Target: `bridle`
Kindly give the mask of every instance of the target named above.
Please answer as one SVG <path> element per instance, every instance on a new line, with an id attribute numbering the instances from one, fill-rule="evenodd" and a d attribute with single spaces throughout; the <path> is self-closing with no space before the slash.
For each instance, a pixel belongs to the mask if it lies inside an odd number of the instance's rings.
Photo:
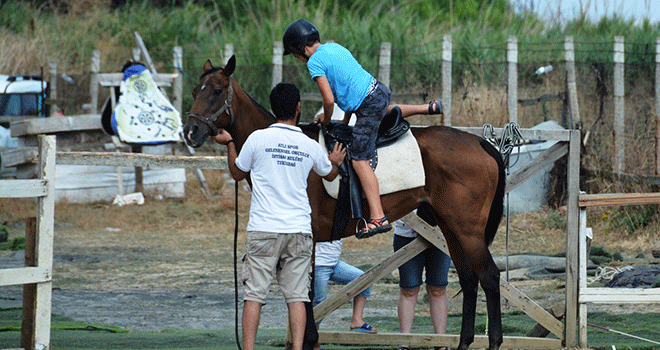
<path id="1" fill-rule="evenodd" d="M 187 114 L 188 118 L 195 119 L 205 124 L 209 128 L 211 135 L 209 136 L 216 136 L 218 133 L 218 128 L 215 123 L 220 115 L 227 113 L 230 117 L 230 125 L 234 125 L 235 117 L 232 107 L 233 91 L 233 85 L 230 79 L 226 100 L 225 98 L 225 104 L 216 112 L 210 117 L 204 117 L 198 114 L 189 112 Z"/>

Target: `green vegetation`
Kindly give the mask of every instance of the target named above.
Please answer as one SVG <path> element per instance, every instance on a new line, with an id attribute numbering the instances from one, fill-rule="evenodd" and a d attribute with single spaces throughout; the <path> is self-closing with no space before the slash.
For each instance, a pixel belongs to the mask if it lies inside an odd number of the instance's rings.
<path id="1" fill-rule="evenodd" d="M 75 322 L 61 316 L 53 315 L 52 342 L 57 349 L 176 349 L 236 349 L 234 329 L 210 330 L 166 330 L 158 332 L 129 332 L 118 327 L 98 325 Z M 611 349 L 613 344 L 620 349 L 653 350 L 659 349 L 657 345 L 607 330 L 610 329 L 643 338 L 657 341 L 657 314 L 610 314 L 595 312 L 589 314 L 588 336 L 590 347 L 596 349 Z M 16 347 L 20 346 L 20 333 L 21 309 L 0 309 L 0 342 L 3 346 Z M 535 322 L 520 311 L 503 313 L 503 329 L 506 336 L 522 336 L 534 326 Z M 283 348 L 286 329 L 264 329 L 259 330 L 257 344 L 260 349 L 270 349 Z M 371 317 L 372 322 L 382 332 L 398 332 L 398 321 L 396 317 Z M 417 316 L 412 333 L 425 333 L 432 331 L 432 324 L 429 316 Z M 461 314 L 449 314 L 447 333 L 458 334 L 460 330 Z M 476 334 L 483 334 L 486 326 L 486 314 L 478 314 L 476 322 Z M 330 344 L 323 346 L 327 349 L 364 349 L 363 346 L 343 346 Z M 385 346 L 374 346 L 374 348 L 390 349 Z"/>
<path id="2" fill-rule="evenodd" d="M 202 64 L 208 59 L 221 66 L 224 44 L 233 43 L 238 65 L 236 74 L 242 85 L 260 101 L 265 101 L 270 87 L 270 69 L 273 42 L 281 40 L 281 35 L 288 22 L 298 18 L 307 18 L 318 26 L 323 41 L 332 40 L 347 46 L 370 73 L 377 74 L 379 45 L 382 41 L 393 43 L 391 89 L 402 92 L 414 89 L 431 90 L 438 83 L 440 75 L 442 35 L 451 34 L 453 43 L 454 79 L 458 84 L 503 84 L 506 69 L 498 65 L 506 60 L 506 41 L 509 36 L 517 36 L 520 50 L 519 62 L 532 72 L 537 66 L 563 61 L 563 37 L 574 36 L 576 44 L 576 60 L 583 62 L 610 62 L 613 36 L 626 37 L 626 60 L 637 67 L 626 71 L 629 79 L 648 76 L 654 60 L 654 43 L 660 32 L 660 27 L 646 22 L 638 23 L 618 17 L 605 18 L 593 23 L 584 17 L 560 24 L 547 24 L 530 11 L 515 11 L 506 0 L 480 0 L 458 1 L 363 0 L 348 2 L 320 0 L 182 1 L 113 1 L 120 6 L 86 8 L 83 0 L 4 2 L 0 7 L 0 37 L 34 51 L 29 53 L 10 46 L 1 49 L 0 71 L 15 70 L 19 72 L 38 71 L 39 67 L 47 67 L 48 58 L 58 58 L 58 68 L 67 72 L 87 72 L 92 51 L 101 50 L 102 71 L 117 71 L 131 55 L 131 48 L 136 47 L 133 32 L 140 33 L 159 71 L 173 72 L 171 48 L 178 44 L 184 49 L 185 91 L 190 91 L 201 71 Z M 284 79 L 299 84 L 303 91 L 312 91 L 313 86 L 303 66 L 287 56 L 285 62 Z M 187 93 L 183 109 L 190 107 L 191 99 Z M 531 77 L 521 74 L 521 84 Z M 22 60 L 15 55 L 37 57 Z"/>

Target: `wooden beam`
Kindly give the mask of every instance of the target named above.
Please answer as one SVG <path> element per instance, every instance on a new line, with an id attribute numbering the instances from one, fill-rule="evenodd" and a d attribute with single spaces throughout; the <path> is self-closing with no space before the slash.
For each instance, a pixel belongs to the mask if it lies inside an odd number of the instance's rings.
<path id="1" fill-rule="evenodd" d="M 314 309 L 314 316 L 316 320 L 322 319 L 330 313 L 350 300 L 369 286 L 375 281 L 380 279 L 394 270 L 431 245 L 423 238 L 419 237 L 392 254 L 380 263 L 373 267 L 362 275 L 348 284 L 319 304 Z"/>
<path id="2" fill-rule="evenodd" d="M 38 155 L 38 151 L 37 147 L 19 147 L 17 148 L 0 148 L 0 162 L 1 166 L 5 168 L 27 163 L 32 163 L 36 159 Z"/>
<path id="3" fill-rule="evenodd" d="M 460 335 L 434 334 L 417 334 L 385 333 L 369 334 L 354 332 L 329 332 L 319 331 L 319 343 L 324 344 L 352 344 L 375 345 L 387 345 L 396 346 L 402 344 L 409 344 L 415 347 L 421 347 L 444 346 L 453 347 L 459 344 Z M 560 339 L 544 338 L 516 337 L 505 336 L 503 340 L 502 349 L 562 349 L 561 343 Z M 483 335 L 475 335 L 474 340 L 470 348 L 489 348 L 489 343 L 488 337 Z"/>
<path id="4" fill-rule="evenodd" d="M 584 288 L 580 289 L 580 303 L 620 304 L 627 303 L 660 303 L 660 290 L 653 288 Z"/>
<path id="5" fill-rule="evenodd" d="M 613 194 L 585 194 L 579 195 L 579 207 L 585 207 L 610 206 L 636 205 L 660 204 L 660 193 L 615 193 Z"/>
<path id="6" fill-rule="evenodd" d="M 555 317 L 549 312 L 544 309 L 533 300 L 527 296 L 510 283 L 502 279 L 500 281 L 500 291 L 503 297 L 533 319 L 560 339 L 563 337 L 563 323 Z"/>
<path id="7" fill-rule="evenodd" d="M 52 280 L 52 270 L 41 267 L 23 267 L 21 268 L 0 269 L 0 286 L 5 286 L 27 284 L 47 282 Z"/>
<path id="8" fill-rule="evenodd" d="M 22 120 L 11 124 L 11 137 L 17 137 L 29 135 L 47 134 L 61 132 L 66 132 L 88 130 L 98 130 L 102 129 L 101 120 L 101 116 L 96 113 L 91 115 L 81 115 L 57 118 L 39 118 Z"/>
<path id="9" fill-rule="evenodd" d="M 550 140 L 557 141 L 569 141 L 570 135 L 570 130 L 556 130 L 534 129 L 520 129 L 522 136 L 525 140 L 534 141 L 546 141 Z M 478 135 L 483 137 L 483 127 L 454 127 L 457 129 L 474 134 Z M 495 135 L 502 135 L 503 128 L 494 128 Z"/>
<path id="10" fill-rule="evenodd" d="M 97 152 L 58 152 L 56 160 L 57 164 L 75 165 L 97 165 L 120 166 L 151 168 L 168 168 L 223 169 L 227 168 L 227 160 L 226 156 L 178 156 L 131 153 Z"/>
<path id="11" fill-rule="evenodd" d="M 123 73 L 104 73 L 102 74 L 98 74 L 98 82 L 101 86 L 106 87 L 116 87 L 120 86 L 123 80 Z M 177 77 L 177 73 L 151 73 L 154 81 L 158 87 L 167 87 L 171 86 Z"/>
<path id="12" fill-rule="evenodd" d="M 17 180 L 0 180 L 0 198 L 15 198 L 38 197 L 45 196 L 47 192 L 47 181 L 40 179 L 21 180 L 15 179 Z"/>
<path id="13" fill-rule="evenodd" d="M 558 142 L 546 150 L 544 152 L 527 163 L 524 166 L 507 177 L 505 193 L 509 192 L 523 183 L 533 175 L 544 168 L 549 164 L 553 163 L 565 155 L 568 151 L 568 145 L 564 142 Z"/>

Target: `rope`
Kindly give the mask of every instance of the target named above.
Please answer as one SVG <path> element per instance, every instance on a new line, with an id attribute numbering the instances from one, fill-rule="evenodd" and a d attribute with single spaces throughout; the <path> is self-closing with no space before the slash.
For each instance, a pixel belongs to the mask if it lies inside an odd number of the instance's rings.
<path id="1" fill-rule="evenodd" d="M 599 281 L 604 280 L 612 280 L 615 275 L 619 273 L 624 271 L 633 269 L 633 266 L 625 266 L 620 268 L 607 266 L 603 267 L 598 266 L 594 278 L 587 278 L 587 284 L 592 284 Z"/>
<path id="2" fill-rule="evenodd" d="M 612 329 L 609 327 L 605 327 L 589 323 L 587 323 L 587 325 L 610 332 L 612 332 L 644 341 L 656 344 L 660 344 L 660 342 L 659 342 L 641 337 L 626 333 Z"/>
<path id="3" fill-rule="evenodd" d="M 238 222 L 239 218 L 238 213 L 238 181 L 235 181 L 235 217 L 234 240 L 233 252 L 234 264 L 235 302 L 235 337 L 237 346 L 239 350 L 243 350 L 240 343 L 239 332 L 239 316 L 238 318 L 239 311 L 238 302 L 239 304 L 238 287 L 237 257 Z"/>
<path id="4" fill-rule="evenodd" d="M 524 142 L 520 128 L 516 122 L 511 122 L 504 125 L 500 139 L 496 138 L 494 127 L 490 124 L 483 124 L 483 137 L 497 147 L 504 160 L 505 164 L 508 164 L 509 155 L 510 155 L 514 147 L 519 146 Z"/>

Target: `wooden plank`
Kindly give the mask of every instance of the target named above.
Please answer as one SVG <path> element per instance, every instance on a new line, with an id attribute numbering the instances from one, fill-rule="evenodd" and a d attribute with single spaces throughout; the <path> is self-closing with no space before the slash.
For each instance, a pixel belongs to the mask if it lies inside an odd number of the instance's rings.
<path id="1" fill-rule="evenodd" d="M 453 44 L 451 34 L 444 34 L 442 41 L 442 97 L 444 120 L 444 125 L 451 126 L 452 122 L 451 114 L 452 110 L 451 106 L 452 98 L 452 48 Z"/>
<path id="2" fill-rule="evenodd" d="M 613 171 L 617 173 L 625 172 L 625 82 L 624 75 L 625 65 L 624 58 L 625 54 L 624 47 L 624 37 L 617 35 L 614 39 L 614 52 L 613 56 L 614 68 L 613 77 L 614 75 L 614 110 L 613 133 L 614 142 L 613 163 Z"/>
<path id="3" fill-rule="evenodd" d="M 564 333 L 564 339 L 566 347 L 571 348 L 576 347 L 577 343 L 576 339 L 578 331 L 578 310 L 579 306 L 578 299 L 579 288 L 578 283 L 578 265 L 579 261 L 578 246 L 579 223 L 578 214 L 579 177 L 580 171 L 580 130 L 570 130 L 569 153 L 567 167 L 567 188 L 568 192 L 567 207 L 566 250 L 566 289 L 565 293 L 566 313 Z"/>
<path id="4" fill-rule="evenodd" d="M 570 130 L 554 130 L 532 129 L 520 129 L 522 137 L 526 140 L 531 141 L 546 141 L 550 140 L 559 141 L 569 141 L 570 135 Z M 457 129 L 481 136 L 483 137 L 483 127 L 454 127 Z M 503 128 L 494 128 L 495 134 L 498 135 L 502 135 Z"/>
<path id="5" fill-rule="evenodd" d="M 500 281 L 500 291 L 502 296 L 514 305 L 552 333 L 559 338 L 563 338 L 563 323 L 550 313 L 544 309 L 534 301 L 523 293 L 510 283 L 502 279 Z"/>
<path id="6" fill-rule="evenodd" d="M 47 191 L 47 182 L 41 179 L 21 180 L 0 180 L 0 198 L 25 198 L 46 196 Z"/>
<path id="7" fill-rule="evenodd" d="M 380 279 L 394 270 L 431 245 L 424 238 L 419 237 L 392 254 L 380 263 L 373 267 L 362 275 L 348 284 L 319 304 L 314 309 L 314 316 L 316 320 L 322 319 L 336 309 L 350 300 L 369 286 L 375 281 Z"/>
<path id="8" fill-rule="evenodd" d="M 450 255 L 446 240 L 441 230 L 437 227 L 432 227 L 425 222 L 418 216 L 412 212 L 402 218 L 403 221 L 424 238 L 436 247 L 445 253 L 445 254 Z"/>
<path id="9" fill-rule="evenodd" d="M 636 205 L 660 204 L 660 193 L 614 193 L 612 194 L 581 194 L 579 197 L 579 206 L 582 207 L 611 206 Z"/>
<path id="10" fill-rule="evenodd" d="M 18 147 L 14 148 L 0 148 L 0 165 L 6 168 L 15 166 L 21 164 L 29 163 L 33 162 L 38 155 L 38 149 L 35 147 Z"/>
<path id="11" fill-rule="evenodd" d="M 0 269 L 0 286 L 5 286 L 38 283 L 46 282 L 52 280 L 52 270 L 42 267 L 22 267 L 20 268 Z"/>
<path id="12" fill-rule="evenodd" d="M 592 287 L 580 289 L 580 303 L 595 303 L 606 304 L 610 303 L 614 304 L 633 303 L 660 303 L 660 291 L 656 288 L 598 288 Z"/>
<path id="13" fill-rule="evenodd" d="M 96 165 L 119 166 L 125 166 L 149 168 L 170 168 L 223 169 L 227 168 L 227 161 L 226 156 L 181 156 L 159 155 L 131 153 L 97 152 L 57 152 L 57 164 L 76 165 Z"/>
<path id="14" fill-rule="evenodd" d="M 36 302 L 35 297 L 37 292 L 37 288 L 36 284 L 25 284 L 23 287 L 23 302 L 22 315 L 21 338 L 21 346 L 26 349 L 34 349 L 33 339 L 34 329 L 34 325 L 36 320 L 36 316 L 34 307 Z M 31 217 L 26 220 L 25 245 L 25 266 L 31 267 L 36 266 L 36 256 L 35 252 L 36 240 L 37 222 L 36 217 Z"/>
<path id="15" fill-rule="evenodd" d="M 534 158 L 512 174 L 507 177 L 505 193 L 509 192 L 523 183 L 533 175 L 544 168 L 549 164 L 554 163 L 568 152 L 568 145 L 564 142 L 558 142 L 538 156 Z"/>
<path id="16" fill-rule="evenodd" d="M 102 74 L 98 74 L 98 82 L 101 86 L 106 87 L 115 87 L 120 86 L 123 80 L 123 73 L 104 73 Z M 172 85 L 177 77 L 177 73 L 152 73 L 152 77 L 154 81 L 158 87 L 168 87 Z"/>
<path id="17" fill-rule="evenodd" d="M 460 335 L 434 334 L 417 334 L 385 333 L 369 334 L 353 332 L 329 332 L 319 331 L 319 344 L 352 344 L 375 345 L 385 345 L 396 346 L 402 344 L 409 344 L 414 347 L 422 347 L 443 346 L 454 347 L 458 345 L 460 339 Z M 505 349 L 562 349 L 561 343 L 560 339 L 544 338 L 516 337 L 506 336 L 503 339 L 503 343 L 500 348 Z M 483 335 L 475 335 L 474 340 L 470 348 L 489 348 L 489 343 L 488 337 Z"/>
<path id="18" fill-rule="evenodd" d="M 46 196 L 38 197 L 37 213 L 36 258 L 36 266 L 52 271 L 53 261 L 54 225 L 55 195 L 56 141 L 55 135 L 39 135 L 40 154 L 39 177 L 45 181 L 48 187 Z M 34 309 L 35 315 L 34 336 L 33 343 L 36 349 L 50 349 L 50 337 L 52 302 L 52 281 L 37 283 Z"/>
<path id="19" fill-rule="evenodd" d="M 24 120 L 11 124 L 11 137 L 19 137 L 29 135 L 47 134 L 60 132 L 64 132 L 88 130 L 97 130 L 102 129 L 101 120 L 101 116 L 97 114 L 91 114 L 89 115 L 81 115 L 57 118 L 46 118 L 30 119 Z"/>
<path id="20" fill-rule="evenodd" d="M 509 116 L 509 122 L 518 122 L 518 106 L 517 102 L 518 90 L 518 44 L 517 37 L 513 36 L 509 36 L 507 42 L 507 64 L 508 62 L 507 71 L 508 80 L 507 87 L 507 101 Z"/>

